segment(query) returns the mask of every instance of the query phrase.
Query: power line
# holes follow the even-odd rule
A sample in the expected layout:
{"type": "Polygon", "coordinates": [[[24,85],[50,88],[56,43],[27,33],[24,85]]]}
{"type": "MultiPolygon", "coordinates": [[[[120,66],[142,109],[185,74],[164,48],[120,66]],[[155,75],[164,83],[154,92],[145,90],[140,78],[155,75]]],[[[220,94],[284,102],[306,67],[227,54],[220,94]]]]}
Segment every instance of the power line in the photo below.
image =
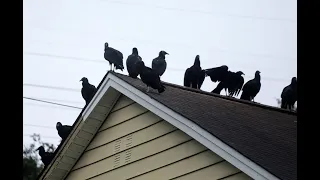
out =
{"type": "Polygon", "coordinates": [[[38,99],[27,97],[22,97],[29,100],[31,100],[41,102],[50,104],[54,104],[55,105],[67,107],[77,109],[82,109],[82,108],[74,106],[67,105],[58,103],[50,102],[51,101],[46,101],[38,99]]]}
{"type": "Polygon", "coordinates": [[[39,87],[40,88],[54,89],[61,90],[69,91],[80,92],[80,91],[79,89],[69,88],[62,87],[52,86],[44,85],[34,84],[24,83],[23,86],[39,87]]]}
{"type": "Polygon", "coordinates": [[[61,106],[57,106],[51,105],[47,104],[49,105],[38,104],[28,103],[24,102],[24,104],[23,102],[24,106],[33,106],[43,108],[55,109],[68,110],[79,110],[77,109],[72,108],[61,106]]]}
{"type": "MultiPolygon", "coordinates": [[[[58,58],[71,59],[75,60],[80,59],[85,60],[85,58],[81,58],[66,56],[61,56],[49,54],[37,53],[33,53],[23,52],[26,53],[30,55],[41,56],[54,57],[60,59],[58,58]]],[[[275,78],[263,77],[262,79],[273,81],[283,81],[288,82],[288,80],[284,79],[275,78]]],[[[184,72],[186,70],[184,69],[176,68],[172,68],[168,67],[167,69],[171,71],[180,71],[184,72]]],[[[99,61],[99,63],[101,62],[98,60],[90,60],[88,61],[95,62],[99,61]]],[[[54,87],[58,89],[63,89],[63,87],[54,87]]],[[[80,91],[75,89],[74,89],[71,91],[80,91]]],[[[35,86],[43,86],[41,85],[32,85],[35,86]]],[[[246,76],[249,77],[254,77],[252,76],[246,76]]],[[[104,62],[105,61],[100,61],[102,62],[104,62]]],[[[47,86],[48,88],[50,87],[48,86],[47,86]]],[[[66,88],[69,89],[71,88],[66,88]]],[[[28,85],[30,85],[29,83],[28,85]]]]}
{"type": "Polygon", "coordinates": [[[95,60],[83,58],[74,57],[66,56],[62,56],[51,54],[43,53],[27,52],[23,52],[24,54],[38,56],[52,57],[55,58],[68,59],[72,60],[85,61],[90,62],[101,63],[105,63],[108,61],[95,60]]]}
{"type": "MultiPolygon", "coordinates": [[[[266,54],[257,54],[245,52],[229,51],[231,50],[220,49],[216,47],[210,47],[210,51],[214,51],[227,54],[234,54],[242,56],[246,56],[259,57],[277,59],[291,59],[295,60],[298,58],[287,57],[283,57],[266,54]]],[[[25,52],[23,53],[26,54],[31,55],[46,56],[62,58],[77,60],[86,61],[90,61],[102,63],[107,61],[103,61],[95,59],[90,59],[74,57],[69,57],[63,56],[57,57],[60,55],[55,55],[43,53],[25,52]]],[[[132,37],[130,37],[130,40],[135,42],[139,42],[143,44],[169,44],[166,42],[156,42],[152,40],[146,40],[136,39],[132,39],[132,37]]],[[[182,43],[176,43],[170,42],[170,45],[179,46],[180,48],[182,47],[194,49],[194,46],[188,44],[182,43]]],[[[122,38],[124,37],[119,37],[116,39],[123,41],[128,41],[128,39],[129,37],[122,38]]],[[[53,32],[55,32],[47,28],[39,27],[35,27],[41,29],[42,29],[53,32]]]]}
{"type": "Polygon", "coordinates": [[[296,21],[292,19],[286,18],[279,18],[261,17],[253,16],[234,14],[222,12],[214,12],[204,11],[189,9],[178,8],[161,6],[152,4],[139,3],[135,2],[134,3],[132,2],[117,1],[105,0],[109,3],[122,4],[126,5],[143,6],[153,7],[154,8],[167,10],[172,11],[176,11],[193,13],[208,14],[213,16],[216,15],[234,17],[238,18],[255,19],[263,20],[276,21],[284,21],[294,23],[296,23],[296,21]]]}
{"type": "Polygon", "coordinates": [[[35,127],[44,128],[53,129],[56,127],[48,126],[39,125],[31,124],[22,124],[25,126],[35,127]]]}
{"type": "MultiPolygon", "coordinates": [[[[58,99],[44,98],[40,98],[41,100],[55,102],[55,101],[59,102],[70,103],[83,104],[84,102],[77,101],[63,100],[58,99]]],[[[36,97],[28,97],[30,98],[39,99],[36,97]]]]}
{"type": "MultiPolygon", "coordinates": [[[[51,136],[41,136],[41,138],[45,138],[58,139],[62,139],[57,137],[51,136]]],[[[31,137],[33,135],[31,134],[23,134],[23,136],[27,136],[31,137]]]]}

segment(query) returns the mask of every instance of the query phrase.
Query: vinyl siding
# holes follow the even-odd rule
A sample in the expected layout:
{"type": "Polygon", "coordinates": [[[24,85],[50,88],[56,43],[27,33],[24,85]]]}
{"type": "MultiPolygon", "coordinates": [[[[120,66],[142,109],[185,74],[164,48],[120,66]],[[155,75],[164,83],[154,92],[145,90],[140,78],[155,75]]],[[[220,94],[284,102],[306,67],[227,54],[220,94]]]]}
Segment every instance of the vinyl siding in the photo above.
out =
{"type": "Polygon", "coordinates": [[[67,177],[66,180],[80,180],[91,179],[95,180],[116,179],[133,179],[137,180],[158,179],[179,179],[183,180],[194,179],[219,179],[224,178],[230,180],[235,179],[251,179],[246,175],[226,161],[184,133],[125,96],[121,96],[108,117],[102,125],[94,138],[90,143],[67,177]]]}

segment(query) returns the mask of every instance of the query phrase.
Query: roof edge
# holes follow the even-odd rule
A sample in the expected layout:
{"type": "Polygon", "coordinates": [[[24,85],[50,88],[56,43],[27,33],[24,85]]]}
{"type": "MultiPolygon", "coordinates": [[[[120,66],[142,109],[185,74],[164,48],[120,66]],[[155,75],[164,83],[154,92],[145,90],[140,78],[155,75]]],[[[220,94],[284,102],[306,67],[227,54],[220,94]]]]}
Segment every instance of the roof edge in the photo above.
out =
{"type": "MultiPolygon", "coordinates": [[[[61,141],[61,142],[58,146],[54,152],[54,156],[49,165],[45,166],[39,174],[38,173],[37,180],[39,180],[44,177],[45,177],[46,174],[50,169],[58,157],[58,156],[66,146],[68,142],[68,141],[77,128],[75,128],[76,126],[83,117],[82,116],[82,115],[87,108],[91,102],[90,103],[85,105],[82,109],[74,123],[73,123],[71,131],[67,138],[61,141]]],[[[103,77],[101,81],[97,87],[97,93],[99,89],[105,81],[107,77],[110,73],[109,72],[111,71],[108,71],[104,77],[103,77]]],[[[93,98],[94,100],[94,97],[93,98]]]]}
{"type": "MultiPolygon", "coordinates": [[[[271,110],[292,115],[297,115],[297,112],[292,111],[285,109],[280,108],[263,104],[250,101],[239,99],[232,97],[225,96],[218,94],[213,93],[201,90],[183,86],[175,84],[169,83],[170,82],[161,81],[166,85],[172,87],[178,88],[184,90],[196,93],[198,93],[223,99],[228,100],[235,102],[258,107],[265,109],[271,110]]],[[[120,74],[120,75],[124,75],[127,76],[125,74],[115,73],[117,72],[112,72],[110,73],[118,77],[117,75],[120,74]]],[[[119,77],[120,79],[122,78],[120,77],[119,77]]]]}

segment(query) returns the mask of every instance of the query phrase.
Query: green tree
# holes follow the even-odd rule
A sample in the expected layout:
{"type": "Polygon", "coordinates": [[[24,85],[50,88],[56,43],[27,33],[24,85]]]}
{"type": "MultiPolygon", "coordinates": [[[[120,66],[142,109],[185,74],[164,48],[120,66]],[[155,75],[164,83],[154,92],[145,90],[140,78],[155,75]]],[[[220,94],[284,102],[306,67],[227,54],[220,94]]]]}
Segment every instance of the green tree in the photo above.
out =
{"type": "Polygon", "coordinates": [[[33,139],[33,143],[31,143],[28,147],[24,146],[23,153],[23,180],[35,180],[43,168],[44,167],[41,161],[41,159],[36,150],[36,149],[42,145],[45,149],[47,151],[52,152],[56,149],[54,145],[49,143],[42,142],[39,134],[34,134],[30,137],[33,139]]]}

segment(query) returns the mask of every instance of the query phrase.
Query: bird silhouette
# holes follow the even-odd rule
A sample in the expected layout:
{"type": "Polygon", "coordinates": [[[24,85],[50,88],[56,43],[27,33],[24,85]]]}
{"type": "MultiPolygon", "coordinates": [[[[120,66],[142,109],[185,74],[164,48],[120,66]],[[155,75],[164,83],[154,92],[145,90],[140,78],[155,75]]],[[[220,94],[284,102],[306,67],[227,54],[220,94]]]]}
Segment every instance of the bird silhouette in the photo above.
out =
{"type": "Polygon", "coordinates": [[[86,77],[84,77],[79,81],[82,81],[82,87],[81,92],[82,96],[84,99],[86,103],[86,105],[89,104],[89,103],[94,96],[96,92],[96,87],[93,85],[91,85],[86,77]]]}
{"type": "Polygon", "coordinates": [[[134,47],[132,50],[132,54],[128,56],[127,60],[126,61],[127,70],[129,74],[129,76],[133,78],[137,78],[138,74],[137,70],[136,69],[136,62],[141,61],[142,61],[142,59],[139,55],[138,53],[138,49],[134,47]]]}
{"type": "Polygon", "coordinates": [[[241,76],[245,74],[241,71],[239,71],[235,73],[233,72],[231,72],[230,76],[228,78],[228,84],[227,88],[229,93],[229,96],[233,97],[234,96],[238,96],[238,95],[240,92],[244,83],[244,78],[241,76]]]}
{"type": "Polygon", "coordinates": [[[150,87],[154,89],[157,89],[159,93],[161,93],[165,91],[165,87],[160,80],[158,73],[157,73],[152,69],[148,67],[146,67],[143,61],[139,61],[135,64],[137,65],[137,69],[139,73],[141,79],[143,83],[144,83],[147,85],[147,89],[146,92],[149,92],[150,89],[148,88],[150,87]]]}
{"type": "Polygon", "coordinates": [[[261,86],[261,80],[260,71],[257,71],[256,70],[254,79],[250,80],[246,83],[244,85],[242,89],[242,93],[240,99],[251,101],[254,101],[255,96],[259,93],[261,86]]]}
{"type": "Polygon", "coordinates": [[[62,125],[62,124],[61,122],[57,122],[56,126],[57,132],[58,130],[58,135],[63,139],[61,140],[65,140],[68,136],[72,129],[72,126],[66,125],[62,125]]]}
{"type": "Polygon", "coordinates": [[[167,65],[165,58],[165,55],[169,55],[168,53],[164,51],[160,51],[159,54],[159,56],[154,59],[153,58],[152,64],[152,68],[154,71],[155,72],[160,76],[162,76],[164,73],[166,69],[167,65]]]}
{"type": "Polygon", "coordinates": [[[104,58],[108,61],[109,61],[110,66],[110,70],[113,71],[115,70],[113,68],[112,70],[112,65],[114,65],[115,69],[120,69],[122,72],[124,68],[123,63],[123,54],[119,51],[111,47],[110,48],[107,42],[105,44],[104,54],[104,58]]]}
{"type": "Polygon", "coordinates": [[[202,69],[200,65],[200,57],[201,56],[197,55],[194,62],[193,66],[190,66],[192,67],[186,69],[184,77],[184,86],[193,88],[198,89],[200,89],[204,81],[205,77],[205,71],[203,70],[202,69]]]}
{"type": "Polygon", "coordinates": [[[39,151],[39,154],[41,158],[41,160],[45,166],[49,165],[54,156],[54,154],[50,152],[45,152],[45,150],[43,146],[41,146],[36,150],[39,151]]]}
{"type": "Polygon", "coordinates": [[[224,65],[221,65],[223,66],[207,69],[205,69],[205,72],[206,76],[209,76],[212,82],[218,82],[216,81],[220,82],[224,80],[225,79],[228,72],[228,66],[224,65]]]}
{"type": "Polygon", "coordinates": [[[283,90],[281,94],[281,108],[286,109],[292,110],[294,105],[297,100],[297,78],[295,77],[293,77],[291,81],[290,85],[286,86],[283,90]]]}

